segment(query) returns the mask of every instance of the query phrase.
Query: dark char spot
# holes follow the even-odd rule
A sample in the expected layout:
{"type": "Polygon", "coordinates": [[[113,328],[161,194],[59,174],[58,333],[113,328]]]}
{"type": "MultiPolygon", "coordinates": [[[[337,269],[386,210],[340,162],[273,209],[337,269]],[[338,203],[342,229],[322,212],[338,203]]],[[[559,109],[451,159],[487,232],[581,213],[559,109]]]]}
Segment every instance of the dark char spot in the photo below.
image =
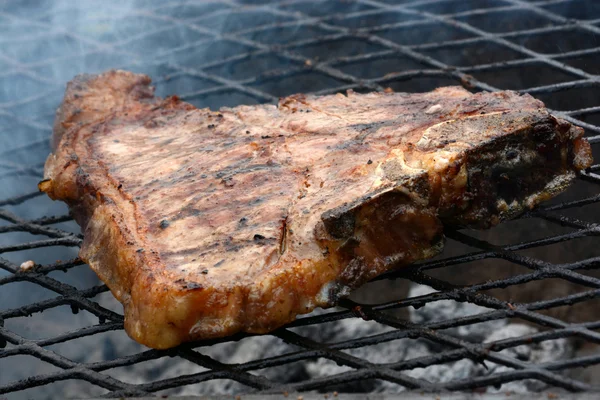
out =
{"type": "Polygon", "coordinates": [[[218,267],[223,264],[225,260],[223,259],[218,262],[214,264],[214,267],[218,267]]]}
{"type": "Polygon", "coordinates": [[[192,290],[196,290],[203,289],[203,287],[201,284],[193,282],[188,282],[185,286],[186,289],[192,290]]]}
{"type": "Polygon", "coordinates": [[[506,153],[506,159],[510,160],[516,158],[518,154],[518,152],[517,151],[513,149],[509,149],[506,153]]]}
{"type": "Polygon", "coordinates": [[[167,220],[163,220],[159,223],[159,227],[162,229],[166,229],[170,224],[167,220]]]}

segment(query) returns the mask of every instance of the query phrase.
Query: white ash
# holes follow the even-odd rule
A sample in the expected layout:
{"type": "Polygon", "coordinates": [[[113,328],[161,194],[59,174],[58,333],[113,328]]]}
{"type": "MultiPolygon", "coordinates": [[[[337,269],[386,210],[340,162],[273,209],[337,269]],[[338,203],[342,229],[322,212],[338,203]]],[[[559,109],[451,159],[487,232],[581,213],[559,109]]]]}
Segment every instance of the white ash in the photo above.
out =
{"type": "MultiPolygon", "coordinates": [[[[376,345],[345,350],[344,352],[358,358],[377,364],[393,363],[432,355],[432,351],[424,340],[402,338],[397,340],[381,343],[376,345]]],[[[426,368],[418,368],[401,372],[409,377],[438,382],[446,382],[458,379],[466,378],[473,375],[474,365],[470,360],[461,360],[450,364],[436,365],[426,368]]],[[[336,391],[351,391],[396,393],[406,391],[404,387],[389,381],[380,380],[365,382],[357,382],[347,387],[335,387],[336,391]]],[[[329,376],[352,370],[352,368],[337,365],[329,360],[321,358],[314,362],[308,363],[307,370],[312,378],[329,376]]],[[[352,332],[365,331],[361,326],[365,322],[357,319],[342,320],[347,336],[357,338],[361,336],[353,336],[352,332]]],[[[365,334],[370,335],[387,332],[390,328],[377,324],[373,324],[371,330],[365,334]]]]}
{"type": "MultiPolygon", "coordinates": [[[[346,319],[322,325],[324,329],[319,329],[317,337],[310,335],[315,340],[323,342],[337,342],[360,338],[388,332],[394,329],[373,321],[367,321],[356,318],[346,319]]],[[[425,350],[421,345],[413,346],[408,342],[416,342],[410,339],[400,339],[375,345],[343,350],[345,353],[360,359],[375,363],[388,363],[400,361],[407,358],[408,354],[420,353],[425,350]]],[[[324,358],[320,358],[305,364],[308,375],[312,378],[317,378],[334,375],[354,369],[343,365],[337,365],[334,361],[324,358]]],[[[377,382],[370,381],[368,382],[358,382],[341,387],[329,388],[329,390],[360,392],[369,392],[380,391],[377,382]]]]}
{"type": "MultiPolygon", "coordinates": [[[[440,331],[446,334],[458,337],[473,343],[488,343],[506,339],[532,335],[538,332],[536,328],[528,325],[517,323],[508,323],[506,319],[489,321],[440,331]]],[[[500,351],[499,353],[526,363],[536,364],[560,360],[572,357],[572,347],[566,339],[558,339],[518,346],[500,351]]],[[[492,310],[474,304],[457,302],[452,300],[444,300],[430,303],[416,310],[411,309],[411,321],[420,324],[484,313],[492,310]]],[[[441,373],[434,381],[424,376],[426,380],[434,382],[443,382],[464,378],[506,372],[514,369],[487,361],[484,366],[475,364],[468,360],[461,360],[463,368],[454,368],[451,372],[457,375],[446,381],[441,373]]],[[[533,391],[537,392],[550,388],[546,383],[536,380],[524,380],[506,383],[499,388],[490,387],[486,391],[491,393],[504,392],[525,393],[533,391]]],[[[410,297],[425,295],[435,291],[427,286],[418,285],[412,287],[409,293],[410,297]]]]}
{"type": "MultiPolygon", "coordinates": [[[[573,357],[573,350],[568,341],[562,338],[560,339],[550,340],[539,343],[534,343],[526,345],[522,345],[500,351],[499,354],[508,356],[530,364],[537,364],[555,361],[562,359],[567,359],[573,357]]],[[[509,324],[504,327],[492,333],[486,338],[485,342],[490,342],[507,339],[514,337],[529,336],[539,332],[533,327],[522,324],[509,324]]],[[[487,391],[493,393],[501,391],[503,392],[508,391],[516,393],[537,392],[548,389],[548,385],[541,381],[535,380],[522,380],[503,384],[501,389],[489,388],[487,391]]],[[[513,368],[489,362],[486,363],[489,369],[489,373],[500,373],[513,370],[513,368]]]]}
{"type": "MultiPolygon", "coordinates": [[[[345,350],[349,354],[376,364],[395,362],[433,355],[448,348],[432,342],[412,339],[401,339],[367,347],[345,350]]],[[[408,370],[401,372],[411,377],[437,383],[454,381],[503,372],[511,368],[486,361],[485,367],[468,359],[463,359],[455,362],[408,370]]],[[[442,330],[441,333],[474,343],[491,342],[511,337],[528,336],[538,332],[536,328],[523,324],[509,323],[504,319],[500,319],[442,330]]],[[[453,300],[443,300],[429,303],[417,309],[410,308],[411,323],[424,324],[474,315],[488,312],[492,310],[469,303],[457,302],[453,300]]],[[[526,345],[504,350],[499,353],[532,364],[554,361],[570,357],[571,350],[569,342],[565,338],[526,345]]],[[[335,341],[340,341],[372,335],[389,331],[389,327],[375,323],[370,323],[357,319],[349,319],[337,322],[335,341]]],[[[548,389],[548,385],[536,380],[525,380],[507,383],[498,388],[488,388],[488,392],[508,392],[523,393],[548,389]]],[[[348,371],[352,368],[337,365],[325,358],[307,364],[307,370],[311,377],[322,377],[348,371]]],[[[371,387],[362,388],[375,392],[395,393],[405,391],[404,387],[390,382],[379,380],[371,387]]],[[[414,285],[409,292],[409,297],[415,297],[434,292],[432,288],[420,285],[414,285]]],[[[332,329],[326,329],[324,334],[329,334],[332,329]]]]}
{"type": "MultiPolygon", "coordinates": [[[[470,316],[485,313],[493,310],[470,303],[459,302],[452,300],[441,300],[439,301],[431,302],[417,309],[409,308],[411,321],[416,324],[423,324],[470,316]]],[[[467,338],[472,342],[481,342],[491,333],[507,324],[506,319],[500,319],[474,324],[470,324],[444,330],[442,332],[456,337],[467,338]]],[[[413,285],[409,292],[409,297],[414,297],[426,295],[436,291],[429,287],[422,285],[413,285]]]]}
{"type": "MultiPolygon", "coordinates": [[[[302,350],[271,335],[263,335],[232,342],[197,348],[196,351],[225,364],[238,364],[302,350]]],[[[450,348],[422,339],[402,338],[370,346],[340,350],[359,359],[376,364],[393,363],[436,354],[450,348]]],[[[378,323],[357,318],[351,318],[338,321],[290,329],[294,332],[316,342],[330,343],[362,338],[393,331],[390,327],[378,323]]],[[[106,371],[110,375],[129,383],[143,383],[206,371],[207,369],[180,358],[166,356],[157,360],[106,371]]],[[[448,382],[507,371],[512,368],[486,361],[486,368],[466,358],[455,362],[402,371],[407,376],[432,382],[448,382]]],[[[320,358],[249,372],[262,375],[275,382],[290,383],[339,374],[353,369],[325,358],[320,358]]],[[[474,343],[484,343],[538,333],[535,327],[499,320],[443,330],[441,333],[474,343]]],[[[418,309],[410,309],[410,321],[415,324],[423,324],[487,312],[491,310],[471,304],[444,300],[430,303],[418,309]]],[[[560,339],[506,349],[499,353],[527,363],[537,364],[567,358],[572,353],[568,340],[560,339]]],[[[125,354],[133,354],[145,348],[125,338],[123,331],[107,336],[103,347],[93,346],[94,337],[81,340],[78,344],[88,348],[87,353],[80,348],[74,350],[73,354],[87,354],[89,361],[109,360],[125,354]]],[[[232,395],[252,392],[253,389],[235,381],[220,379],[163,391],[158,394],[179,395],[215,394],[232,395]]],[[[373,392],[398,393],[407,390],[400,385],[382,380],[373,380],[366,382],[357,382],[325,388],[326,391],[351,392],[373,392]]],[[[525,380],[505,384],[498,388],[488,388],[488,392],[508,392],[523,393],[531,391],[539,391],[549,388],[541,381],[525,380]]],[[[410,297],[419,296],[432,292],[431,288],[416,285],[410,292],[410,297]]],[[[101,302],[104,306],[116,309],[120,305],[108,294],[102,297],[101,302]],[[114,308],[109,305],[110,301],[115,301],[114,308]]],[[[317,310],[311,315],[322,314],[332,311],[317,310]]],[[[62,387],[63,392],[70,392],[68,388],[62,387]]]]}

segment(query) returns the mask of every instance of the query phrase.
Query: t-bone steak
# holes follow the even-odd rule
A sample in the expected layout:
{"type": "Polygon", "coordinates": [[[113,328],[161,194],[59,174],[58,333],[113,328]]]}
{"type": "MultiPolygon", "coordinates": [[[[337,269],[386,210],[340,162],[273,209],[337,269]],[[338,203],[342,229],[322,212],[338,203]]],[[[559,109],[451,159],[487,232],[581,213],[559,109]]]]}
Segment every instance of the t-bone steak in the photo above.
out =
{"type": "Polygon", "coordinates": [[[348,93],[324,96],[294,95],[281,99],[277,105],[241,106],[217,110],[199,109],[174,97],[163,99],[154,96],[148,76],[113,70],[99,75],[81,75],[69,83],[54,126],[53,151],[46,163],[41,189],[53,199],[65,201],[85,234],[80,256],[97,273],[124,307],[126,332],[138,342],[154,348],[168,348],[187,341],[221,337],[239,332],[266,333],[318,307],[329,307],[356,287],[384,272],[436,255],[442,248],[444,226],[486,228],[513,217],[564,190],[580,170],[592,164],[591,151],[581,129],[549,114],[541,101],[509,91],[473,94],[458,87],[443,87],[428,93],[348,93]]]}

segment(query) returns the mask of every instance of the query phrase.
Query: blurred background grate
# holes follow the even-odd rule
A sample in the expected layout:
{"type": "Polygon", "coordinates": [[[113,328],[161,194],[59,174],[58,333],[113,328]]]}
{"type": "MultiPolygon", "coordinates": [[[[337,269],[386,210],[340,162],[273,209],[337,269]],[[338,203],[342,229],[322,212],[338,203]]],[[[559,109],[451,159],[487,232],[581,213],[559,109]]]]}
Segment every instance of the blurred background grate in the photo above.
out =
{"type": "Polygon", "coordinates": [[[543,99],[554,114],[585,128],[596,158],[600,160],[600,4],[592,0],[295,0],[266,2],[261,0],[103,1],[0,0],[0,348],[0,394],[14,398],[40,398],[144,395],[268,393],[303,391],[389,392],[454,390],[483,392],[584,391],[600,390],[600,278],[600,177],[598,164],[584,173],[567,193],[521,218],[487,231],[449,231],[445,253],[435,259],[381,277],[355,292],[335,310],[314,313],[268,335],[235,337],[186,345],[167,351],[149,350],[128,339],[122,328],[122,309],[96,275],[76,257],[82,235],[62,203],[55,203],[36,192],[49,146],[54,113],[61,100],[66,82],[77,74],[120,68],[151,75],[160,96],[175,94],[200,108],[276,102],[278,97],[300,92],[326,94],[348,90],[421,92],[447,85],[461,85],[473,91],[511,89],[543,99]],[[25,273],[18,266],[29,259],[37,265],[25,273]]]}

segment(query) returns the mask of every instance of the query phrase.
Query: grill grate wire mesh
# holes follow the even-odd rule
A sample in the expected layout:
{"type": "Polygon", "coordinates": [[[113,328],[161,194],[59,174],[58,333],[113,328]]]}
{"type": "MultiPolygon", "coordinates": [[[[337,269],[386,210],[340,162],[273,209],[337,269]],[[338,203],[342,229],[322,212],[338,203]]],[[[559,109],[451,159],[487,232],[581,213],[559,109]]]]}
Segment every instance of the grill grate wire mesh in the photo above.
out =
{"type": "Polygon", "coordinates": [[[80,362],[48,347],[123,329],[123,315],[100,304],[95,298],[108,290],[102,283],[83,288],[58,278],[57,270],[70,274],[84,263],[78,260],[47,262],[27,272],[20,271],[18,261],[32,249],[78,248],[83,238],[77,230],[62,228],[72,220],[65,213],[48,217],[32,216],[31,209],[49,203],[30,183],[41,178],[54,109],[58,104],[66,81],[83,67],[102,70],[113,66],[151,74],[160,92],[169,91],[200,107],[275,102],[279,96],[301,91],[328,94],[352,89],[361,92],[388,88],[426,91],[442,84],[460,84],[474,91],[512,89],[544,99],[554,114],[584,128],[596,154],[600,140],[600,96],[587,96],[599,87],[600,9],[591,2],[564,0],[534,1],[512,0],[480,1],[438,0],[416,1],[367,0],[310,2],[302,0],[265,3],[261,1],[179,2],[110,3],[100,14],[86,13],[86,25],[109,18],[115,23],[107,30],[93,35],[53,23],[53,15],[70,15],[75,3],[65,2],[31,8],[14,0],[0,3],[0,79],[8,94],[0,98],[0,181],[6,189],[0,192],[0,214],[0,294],[13,283],[26,282],[53,292],[48,298],[12,307],[0,306],[0,359],[27,355],[58,368],[48,372],[0,383],[0,395],[66,380],[79,379],[104,389],[103,395],[113,397],[151,394],[163,390],[215,379],[232,379],[246,386],[249,392],[275,393],[324,389],[368,379],[386,380],[418,391],[475,390],[523,379],[536,379],[554,387],[575,391],[599,390],[598,386],[563,373],[572,368],[600,365],[600,352],[535,365],[500,353],[504,349],[561,338],[574,338],[592,344],[600,343],[600,318],[574,322],[543,311],[589,302],[600,297],[600,279],[592,274],[600,265],[600,256],[579,254],[568,262],[554,262],[526,255],[522,251],[586,239],[589,246],[599,247],[598,235],[600,164],[582,173],[577,184],[585,188],[523,215],[521,229],[533,229],[540,224],[555,233],[500,244],[471,230],[446,232],[450,240],[470,249],[457,255],[448,255],[381,276],[377,280],[407,280],[432,287],[435,293],[373,304],[345,299],[337,311],[303,318],[271,334],[296,349],[283,355],[229,365],[201,353],[200,349],[217,343],[239,340],[247,335],[181,346],[167,351],[145,350],[96,362],[80,362]],[[43,312],[66,305],[75,313],[82,309],[98,318],[98,323],[35,340],[8,328],[9,320],[43,312]],[[445,349],[433,355],[384,364],[373,363],[342,351],[404,338],[423,339],[442,345],[445,349]],[[519,319],[544,328],[537,333],[488,343],[471,343],[445,333],[445,329],[501,319],[519,319]],[[362,318],[395,328],[388,332],[335,343],[323,343],[297,333],[291,328],[316,325],[349,318],[362,318]],[[208,369],[202,372],[141,383],[129,383],[105,372],[165,357],[180,358],[208,369]],[[411,377],[405,371],[467,358],[477,363],[491,362],[510,367],[510,371],[437,383],[411,377]],[[418,325],[389,312],[442,300],[473,303],[491,310],[485,313],[418,325]],[[523,268],[517,274],[461,286],[436,277],[434,271],[498,258],[523,268]],[[348,372],[291,383],[275,382],[255,371],[323,357],[352,369],[348,372]],[[514,302],[491,295],[489,291],[553,278],[581,286],[581,291],[530,302],[514,302]],[[76,48],[71,54],[48,54],[43,48],[53,41],[71,41],[76,48]],[[110,35],[129,18],[135,18],[137,31],[110,35]],[[12,241],[3,238],[15,233],[35,234],[32,240],[12,241]],[[505,74],[514,77],[528,68],[536,72],[519,79],[498,79],[505,74]],[[174,47],[170,36],[193,38],[174,47]],[[561,45],[560,39],[571,36],[578,46],[561,45]],[[29,82],[15,86],[19,92],[10,93],[11,81],[29,82]],[[569,93],[582,101],[560,102],[569,93]],[[12,48],[31,48],[30,53],[14,53],[12,48]],[[152,51],[136,53],[141,47],[152,51]]]}

